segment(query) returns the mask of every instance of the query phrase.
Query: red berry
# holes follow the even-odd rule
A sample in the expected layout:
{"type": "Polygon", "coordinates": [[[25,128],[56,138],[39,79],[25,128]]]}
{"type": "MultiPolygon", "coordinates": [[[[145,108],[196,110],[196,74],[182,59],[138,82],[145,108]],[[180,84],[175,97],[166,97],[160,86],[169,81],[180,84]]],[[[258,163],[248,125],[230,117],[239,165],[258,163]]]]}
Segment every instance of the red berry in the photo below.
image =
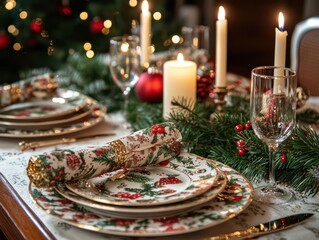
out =
{"type": "Polygon", "coordinates": [[[158,126],[157,131],[157,133],[161,134],[165,133],[165,131],[164,127],[160,126],[158,126]]]}
{"type": "Polygon", "coordinates": [[[246,154],[246,150],[244,148],[240,148],[239,150],[238,148],[238,153],[240,156],[244,156],[246,154]]]}
{"type": "Polygon", "coordinates": [[[154,126],[153,125],[151,129],[152,133],[155,133],[153,134],[157,133],[158,127],[159,126],[155,125],[154,126]]]}
{"type": "Polygon", "coordinates": [[[236,142],[237,147],[242,148],[246,147],[245,146],[245,141],[241,139],[236,142]]]}
{"type": "Polygon", "coordinates": [[[247,130],[251,130],[252,128],[250,121],[246,121],[248,122],[245,124],[245,127],[247,130]]]}
{"type": "Polygon", "coordinates": [[[287,157],[286,153],[283,153],[280,158],[280,160],[282,163],[286,163],[287,159],[287,157]]]}
{"type": "Polygon", "coordinates": [[[240,124],[239,124],[235,126],[235,130],[238,132],[242,131],[244,128],[244,126],[240,124]]]}

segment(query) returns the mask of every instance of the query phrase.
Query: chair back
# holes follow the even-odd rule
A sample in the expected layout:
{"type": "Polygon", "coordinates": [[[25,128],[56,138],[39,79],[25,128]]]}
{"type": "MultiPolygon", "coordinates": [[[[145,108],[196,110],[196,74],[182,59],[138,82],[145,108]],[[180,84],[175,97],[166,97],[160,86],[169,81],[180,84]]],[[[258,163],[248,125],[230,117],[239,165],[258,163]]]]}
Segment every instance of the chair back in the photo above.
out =
{"type": "Polygon", "coordinates": [[[310,96],[319,96],[319,17],[311,17],[297,24],[295,28],[292,36],[291,45],[291,68],[296,71],[298,82],[298,86],[304,87],[304,90],[308,92],[310,96]]]}

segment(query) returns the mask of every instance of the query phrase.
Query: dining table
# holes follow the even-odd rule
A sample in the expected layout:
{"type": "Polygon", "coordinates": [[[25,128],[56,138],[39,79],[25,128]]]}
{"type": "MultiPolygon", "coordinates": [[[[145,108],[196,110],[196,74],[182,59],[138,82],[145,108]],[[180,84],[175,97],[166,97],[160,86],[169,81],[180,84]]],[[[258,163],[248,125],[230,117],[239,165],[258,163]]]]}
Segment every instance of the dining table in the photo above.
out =
{"type": "MultiPolygon", "coordinates": [[[[26,139],[0,137],[0,228],[4,235],[8,239],[47,239],[70,240],[127,239],[172,239],[176,240],[181,239],[209,239],[216,235],[231,232],[290,215],[300,213],[310,213],[314,214],[313,216],[302,223],[289,229],[257,237],[257,239],[305,239],[309,240],[314,239],[319,239],[319,194],[312,196],[307,196],[300,193],[295,193],[295,198],[286,204],[278,205],[268,205],[258,202],[253,199],[249,205],[238,214],[229,217],[229,220],[215,226],[184,233],[179,231],[177,235],[168,235],[140,236],[136,234],[133,236],[118,236],[110,234],[102,233],[95,229],[88,230],[78,226],[72,226],[39,207],[30,197],[29,186],[30,181],[27,175],[26,170],[29,160],[32,156],[37,155],[60,148],[69,148],[75,151],[82,148],[98,146],[130,134],[131,130],[124,128],[121,123],[123,119],[122,113],[109,113],[105,115],[102,121],[93,127],[76,132],[69,135],[76,138],[87,136],[91,136],[72,143],[68,143],[31,149],[22,151],[19,146],[19,142],[26,139]],[[93,136],[105,133],[113,133],[108,136],[93,136]]],[[[319,108],[319,98],[311,96],[304,107],[315,107],[319,108]]],[[[32,139],[33,140],[46,141],[50,137],[46,138],[32,139]]],[[[257,184],[252,183],[254,187],[257,184]]]]}

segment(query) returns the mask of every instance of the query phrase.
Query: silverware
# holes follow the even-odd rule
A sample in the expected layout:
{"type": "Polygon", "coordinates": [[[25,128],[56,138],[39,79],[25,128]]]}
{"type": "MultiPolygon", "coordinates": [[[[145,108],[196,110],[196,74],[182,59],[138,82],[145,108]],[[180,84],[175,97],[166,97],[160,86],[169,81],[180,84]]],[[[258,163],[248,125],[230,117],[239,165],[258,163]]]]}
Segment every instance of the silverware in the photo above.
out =
{"type": "Polygon", "coordinates": [[[27,142],[23,141],[19,142],[19,146],[22,151],[30,149],[35,149],[41,147],[51,146],[59,144],[73,143],[78,141],[81,140],[93,138],[97,137],[112,136],[116,134],[114,133],[106,133],[102,134],[98,134],[94,135],[86,136],[71,138],[65,138],[48,140],[40,141],[27,142]]]}
{"type": "Polygon", "coordinates": [[[204,240],[218,240],[249,239],[258,236],[268,234],[279,231],[285,230],[289,228],[293,227],[299,224],[314,215],[315,214],[307,213],[301,213],[303,214],[298,214],[292,215],[274,220],[249,227],[245,229],[226,234],[222,234],[220,235],[207,238],[202,239],[204,240]]]}

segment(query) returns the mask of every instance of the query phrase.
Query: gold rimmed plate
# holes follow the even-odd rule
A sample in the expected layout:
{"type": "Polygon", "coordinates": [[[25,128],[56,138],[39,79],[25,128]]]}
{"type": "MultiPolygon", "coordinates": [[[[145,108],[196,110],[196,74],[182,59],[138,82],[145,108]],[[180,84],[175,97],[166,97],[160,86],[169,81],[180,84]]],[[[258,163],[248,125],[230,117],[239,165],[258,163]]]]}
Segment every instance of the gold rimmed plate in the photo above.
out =
{"type": "Polygon", "coordinates": [[[55,127],[64,126],[72,122],[74,122],[82,119],[86,117],[92,113],[97,106],[95,101],[95,104],[91,103],[85,106],[77,112],[61,117],[58,119],[52,119],[40,121],[23,122],[19,121],[18,122],[12,121],[1,121],[0,119],[0,128],[5,128],[9,130],[13,130],[17,129],[24,130],[30,130],[49,129],[55,127]]]}
{"type": "Polygon", "coordinates": [[[90,128],[100,123],[104,119],[105,115],[105,108],[100,105],[95,109],[87,116],[74,122],[68,123],[62,126],[53,127],[49,129],[23,130],[25,129],[9,129],[0,127],[0,137],[13,138],[34,138],[51,137],[60,136],[77,132],[90,128]]]}
{"type": "Polygon", "coordinates": [[[205,192],[213,186],[217,182],[218,178],[217,169],[211,161],[199,157],[195,155],[190,155],[184,156],[182,155],[167,161],[165,166],[161,165],[148,166],[141,168],[133,168],[128,170],[123,178],[114,180],[107,180],[104,184],[100,184],[95,186],[88,185],[86,181],[81,180],[73,183],[64,183],[68,189],[81,196],[90,200],[106,204],[126,206],[149,206],[162,205],[186,200],[192,198],[205,192]]]}
{"type": "Polygon", "coordinates": [[[191,210],[199,207],[203,204],[209,201],[218,195],[226,186],[227,181],[227,177],[222,171],[217,168],[218,174],[218,180],[215,185],[211,187],[208,191],[202,194],[184,201],[179,202],[162,206],[140,207],[131,207],[119,206],[104,204],[92,201],[88,199],[82,197],[76,194],[69,190],[62,184],[58,185],[56,189],[61,195],[68,199],[81,205],[92,212],[102,216],[113,217],[117,217],[133,219],[146,218],[156,218],[172,216],[190,211],[191,210]]]}
{"type": "Polygon", "coordinates": [[[78,111],[88,104],[89,98],[82,94],[76,91],[60,88],[52,98],[46,99],[34,99],[30,101],[12,104],[0,110],[0,119],[3,121],[33,121],[56,118],[65,115],[73,113],[78,111]]]}

